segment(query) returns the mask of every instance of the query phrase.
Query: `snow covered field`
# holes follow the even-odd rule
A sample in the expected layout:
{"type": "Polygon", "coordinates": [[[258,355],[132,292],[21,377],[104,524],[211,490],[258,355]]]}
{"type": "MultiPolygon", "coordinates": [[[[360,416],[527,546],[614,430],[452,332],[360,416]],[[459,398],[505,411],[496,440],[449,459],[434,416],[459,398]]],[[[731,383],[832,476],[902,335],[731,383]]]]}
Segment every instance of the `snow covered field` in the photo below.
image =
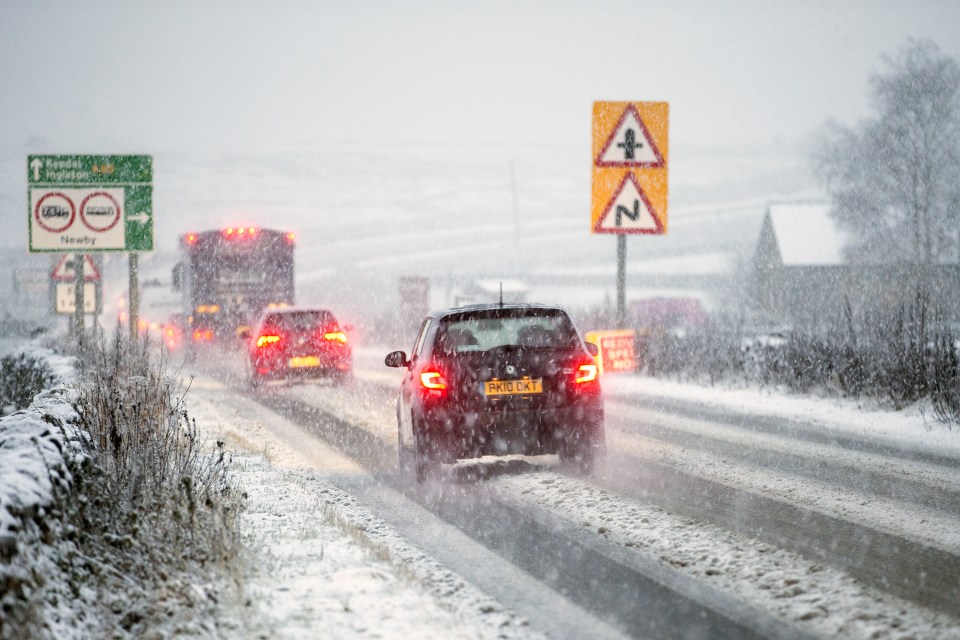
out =
{"type": "MultiPolygon", "coordinates": [[[[475,278],[520,279],[528,285],[530,298],[580,309],[608,304],[615,299],[615,241],[589,233],[590,164],[579,149],[527,146],[474,148],[468,158],[451,158],[439,147],[382,147],[377,154],[331,145],[312,152],[228,154],[159,153],[154,156],[154,205],[157,215],[155,252],[140,255],[140,282],[159,281],[162,286],[143,289],[143,317],[163,323],[176,308],[176,296],[170,293],[170,272],[178,257],[178,237],[188,232],[240,225],[289,229],[297,234],[297,301],[332,306],[356,326],[368,327],[397,304],[400,276],[431,276],[430,305],[440,306],[452,303],[459,289],[475,278]]],[[[628,299],[659,293],[681,295],[705,289],[696,279],[722,277],[752,252],[769,199],[816,197],[801,156],[773,150],[716,159],[708,150],[675,148],[671,162],[670,235],[654,238],[632,238],[628,255],[628,299]]],[[[0,148],[0,200],[16,211],[26,189],[21,154],[0,148]]],[[[103,322],[108,329],[116,316],[118,299],[127,295],[126,256],[106,255],[103,322]]],[[[4,247],[15,252],[6,262],[15,267],[48,268],[48,256],[22,256],[23,247],[9,239],[4,247]]]]}

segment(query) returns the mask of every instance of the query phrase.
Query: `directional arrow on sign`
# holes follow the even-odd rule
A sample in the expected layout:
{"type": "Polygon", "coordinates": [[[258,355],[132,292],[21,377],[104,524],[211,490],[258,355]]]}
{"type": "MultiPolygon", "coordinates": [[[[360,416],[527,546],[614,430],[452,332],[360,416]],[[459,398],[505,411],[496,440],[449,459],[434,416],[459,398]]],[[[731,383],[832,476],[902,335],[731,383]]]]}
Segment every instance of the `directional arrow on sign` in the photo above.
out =
{"type": "Polygon", "coordinates": [[[41,178],[39,172],[43,165],[43,161],[38,158],[34,158],[30,164],[30,167],[33,171],[33,180],[37,181],[41,178]]]}
{"type": "Polygon", "coordinates": [[[126,221],[137,222],[140,224],[145,224],[150,218],[149,214],[145,212],[141,211],[136,214],[131,216],[127,216],[126,221]]]}

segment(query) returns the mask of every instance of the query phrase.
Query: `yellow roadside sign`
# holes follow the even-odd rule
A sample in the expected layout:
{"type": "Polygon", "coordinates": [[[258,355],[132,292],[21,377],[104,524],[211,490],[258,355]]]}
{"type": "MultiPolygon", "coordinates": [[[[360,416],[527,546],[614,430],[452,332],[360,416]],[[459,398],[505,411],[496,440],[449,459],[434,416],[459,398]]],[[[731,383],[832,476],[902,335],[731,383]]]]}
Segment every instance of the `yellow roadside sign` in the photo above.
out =
{"type": "Polygon", "coordinates": [[[669,105],[665,102],[620,102],[598,101],[593,105],[593,157],[592,180],[591,229],[593,233],[630,234],[665,234],[667,230],[668,168],[669,150],[668,143],[669,105]]]}

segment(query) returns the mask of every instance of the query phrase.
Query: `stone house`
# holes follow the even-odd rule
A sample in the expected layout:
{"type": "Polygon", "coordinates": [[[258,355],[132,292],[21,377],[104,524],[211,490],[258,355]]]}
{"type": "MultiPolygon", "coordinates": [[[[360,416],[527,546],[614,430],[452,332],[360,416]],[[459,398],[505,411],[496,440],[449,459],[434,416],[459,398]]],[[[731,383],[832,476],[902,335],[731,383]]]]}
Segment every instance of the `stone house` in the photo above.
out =
{"type": "MultiPolygon", "coordinates": [[[[762,321],[794,325],[816,323],[842,312],[848,303],[855,312],[867,308],[893,308],[917,296],[917,268],[913,265],[901,263],[881,264],[850,263],[846,258],[847,236],[829,215],[831,204],[819,202],[794,202],[790,203],[771,203],[765,213],[754,257],[752,287],[754,307],[762,321]]],[[[960,319],[960,268],[955,263],[935,265],[929,277],[932,301],[953,321],[960,319]]]]}

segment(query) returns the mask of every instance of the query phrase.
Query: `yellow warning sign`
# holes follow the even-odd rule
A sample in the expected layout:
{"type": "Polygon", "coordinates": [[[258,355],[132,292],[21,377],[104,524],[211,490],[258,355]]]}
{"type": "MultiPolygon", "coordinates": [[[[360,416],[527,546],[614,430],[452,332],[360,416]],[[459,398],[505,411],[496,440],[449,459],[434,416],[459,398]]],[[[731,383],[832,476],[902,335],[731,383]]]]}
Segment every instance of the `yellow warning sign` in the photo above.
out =
{"type": "Polygon", "coordinates": [[[591,217],[591,230],[595,233],[631,234],[665,234],[667,229],[668,173],[669,159],[668,136],[669,105],[665,102],[595,102],[593,109],[593,150],[591,217]]]}

